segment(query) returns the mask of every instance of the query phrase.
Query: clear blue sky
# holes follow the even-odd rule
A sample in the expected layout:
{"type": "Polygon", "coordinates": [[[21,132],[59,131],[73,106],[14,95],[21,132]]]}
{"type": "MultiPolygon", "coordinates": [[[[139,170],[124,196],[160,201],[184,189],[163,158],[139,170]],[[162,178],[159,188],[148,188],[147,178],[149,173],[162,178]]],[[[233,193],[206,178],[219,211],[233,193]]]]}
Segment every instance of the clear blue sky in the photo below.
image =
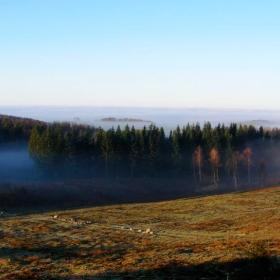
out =
{"type": "Polygon", "coordinates": [[[49,0],[45,1],[33,0],[0,0],[0,105],[81,105],[185,107],[262,108],[280,109],[280,1],[262,0],[142,0],[49,0]]]}

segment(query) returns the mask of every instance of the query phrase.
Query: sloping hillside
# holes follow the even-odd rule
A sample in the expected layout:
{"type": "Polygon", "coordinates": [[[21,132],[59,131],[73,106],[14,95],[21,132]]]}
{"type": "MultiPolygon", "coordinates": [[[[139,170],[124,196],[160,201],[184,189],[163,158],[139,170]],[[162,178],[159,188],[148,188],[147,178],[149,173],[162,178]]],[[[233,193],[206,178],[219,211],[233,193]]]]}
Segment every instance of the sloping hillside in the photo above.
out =
{"type": "Polygon", "coordinates": [[[28,141],[32,128],[37,125],[46,125],[46,123],[41,121],[27,118],[16,117],[14,116],[2,115],[0,112],[0,143],[16,142],[21,141],[28,141]]]}
{"type": "Polygon", "coordinates": [[[156,203],[120,205],[24,216],[13,216],[3,213],[0,222],[1,233],[0,246],[0,279],[140,279],[279,279],[280,267],[279,259],[280,253],[280,187],[248,192],[179,200],[156,203]]]}

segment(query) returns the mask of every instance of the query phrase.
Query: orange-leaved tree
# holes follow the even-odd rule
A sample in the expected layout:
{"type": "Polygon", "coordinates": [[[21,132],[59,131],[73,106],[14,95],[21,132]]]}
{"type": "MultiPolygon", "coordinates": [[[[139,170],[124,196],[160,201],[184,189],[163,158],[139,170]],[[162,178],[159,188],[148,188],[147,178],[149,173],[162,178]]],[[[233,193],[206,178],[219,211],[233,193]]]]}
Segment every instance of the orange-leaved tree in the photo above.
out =
{"type": "MultiPolygon", "coordinates": [[[[200,184],[202,180],[202,169],[204,161],[203,155],[203,151],[201,147],[202,146],[198,146],[195,150],[193,157],[194,169],[195,171],[197,168],[198,172],[198,176],[199,182],[200,184]]],[[[195,173],[196,175],[196,172],[195,173]]]]}
{"type": "Polygon", "coordinates": [[[209,157],[210,156],[209,160],[212,167],[213,177],[213,181],[214,185],[218,185],[219,179],[219,173],[220,161],[220,157],[219,152],[217,148],[213,147],[210,151],[209,157]]]}

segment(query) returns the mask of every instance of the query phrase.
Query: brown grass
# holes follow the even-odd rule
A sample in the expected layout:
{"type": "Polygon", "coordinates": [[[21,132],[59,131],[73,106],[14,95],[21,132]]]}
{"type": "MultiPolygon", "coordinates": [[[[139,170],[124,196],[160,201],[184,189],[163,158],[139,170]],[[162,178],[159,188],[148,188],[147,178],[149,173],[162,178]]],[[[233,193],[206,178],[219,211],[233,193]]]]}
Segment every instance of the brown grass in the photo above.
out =
{"type": "Polygon", "coordinates": [[[264,190],[190,199],[182,199],[171,201],[155,203],[121,205],[84,209],[69,211],[12,217],[2,217],[0,221],[1,236],[0,243],[0,279],[110,279],[117,275],[121,278],[129,274],[138,276],[145,271],[154,271],[152,275],[156,278],[159,272],[164,272],[167,267],[172,267],[174,275],[179,271],[179,267],[187,267],[218,263],[228,263],[244,259],[252,259],[262,257],[271,257],[280,255],[280,186],[264,190]],[[142,232],[149,228],[152,234],[142,232]],[[52,217],[58,215],[57,220],[52,217]]]}

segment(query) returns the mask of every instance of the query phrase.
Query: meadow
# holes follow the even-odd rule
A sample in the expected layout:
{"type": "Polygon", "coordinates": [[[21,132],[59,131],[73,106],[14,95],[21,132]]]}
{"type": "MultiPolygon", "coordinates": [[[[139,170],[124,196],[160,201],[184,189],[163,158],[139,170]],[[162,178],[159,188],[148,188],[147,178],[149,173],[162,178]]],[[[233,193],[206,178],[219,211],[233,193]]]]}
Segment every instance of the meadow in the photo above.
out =
{"type": "Polygon", "coordinates": [[[78,280],[91,279],[229,279],[279,279],[280,267],[280,187],[273,187],[266,189],[251,191],[151,203],[125,204],[51,212],[27,214],[2,212],[0,219],[0,279],[6,280],[17,279],[54,279],[59,280],[74,279],[78,280]]]}

